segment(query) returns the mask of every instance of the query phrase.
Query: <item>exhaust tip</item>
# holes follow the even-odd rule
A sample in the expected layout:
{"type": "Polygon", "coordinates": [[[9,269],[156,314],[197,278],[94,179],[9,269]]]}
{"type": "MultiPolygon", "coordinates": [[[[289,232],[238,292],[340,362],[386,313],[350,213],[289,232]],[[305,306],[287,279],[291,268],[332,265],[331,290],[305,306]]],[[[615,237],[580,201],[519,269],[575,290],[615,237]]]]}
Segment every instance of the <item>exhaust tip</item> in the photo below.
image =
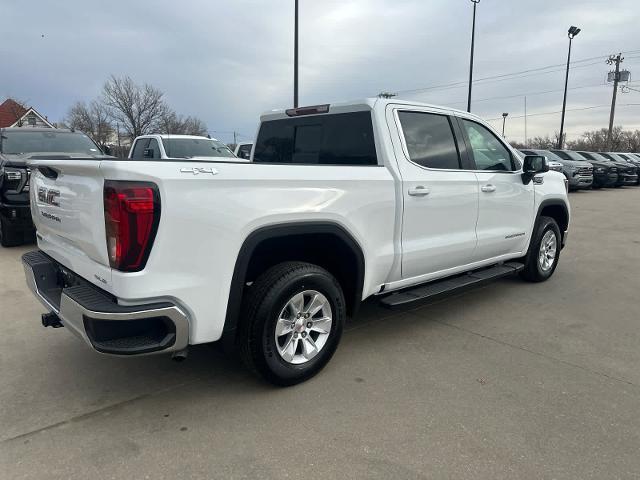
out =
{"type": "Polygon", "coordinates": [[[188,355],[188,350],[186,347],[185,349],[178,351],[174,352],[172,355],[172,360],[178,362],[180,362],[185,361],[188,355]]]}

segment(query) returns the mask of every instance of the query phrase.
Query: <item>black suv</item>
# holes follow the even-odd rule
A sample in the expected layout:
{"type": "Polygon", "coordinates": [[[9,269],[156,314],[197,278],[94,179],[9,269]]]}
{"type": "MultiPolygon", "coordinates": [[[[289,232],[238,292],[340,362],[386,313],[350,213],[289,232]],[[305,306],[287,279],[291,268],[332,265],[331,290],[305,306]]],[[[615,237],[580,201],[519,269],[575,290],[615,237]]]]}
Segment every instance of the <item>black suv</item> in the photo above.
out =
{"type": "Polygon", "coordinates": [[[637,177],[635,185],[640,185],[640,155],[632,153],[628,153],[614,152],[620,158],[636,167],[636,171],[637,177]]]}
{"type": "Polygon", "coordinates": [[[610,152],[600,152],[601,155],[606,158],[618,165],[618,171],[619,175],[623,177],[623,185],[636,185],[638,178],[638,173],[637,169],[634,164],[630,162],[618,154],[610,152]]]}
{"type": "Polygon", "coordinates": [[[16,127],[0,129],[0,245],[5,246],[15,246],[33,240],[34,230],[29,203],[30,188],[29,183],[31,173],[27,162],[31,159],[47,159],[112,158],[103,154],[97,145],[85,134],[64,129],[16,127]]]}
{"type": "Polygon", "coordinates": [[[618,166],[612,164],[610,160],[600,154],[601,153],[593,152],[579,151],[575,153],[580,155],[592,164],[594,168],[594,180],[593,187],[596,188],[620,186],[624,184],[624,177],[618,175],[618,166]]]}

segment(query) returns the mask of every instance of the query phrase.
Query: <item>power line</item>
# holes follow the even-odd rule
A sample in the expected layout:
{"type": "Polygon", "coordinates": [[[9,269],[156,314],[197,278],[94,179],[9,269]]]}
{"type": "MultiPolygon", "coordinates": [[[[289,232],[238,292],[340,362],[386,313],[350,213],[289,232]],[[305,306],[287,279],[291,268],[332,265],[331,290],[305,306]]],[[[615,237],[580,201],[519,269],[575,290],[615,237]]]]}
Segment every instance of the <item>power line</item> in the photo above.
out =
{"type": "MultiPolygon", "coordinates": [[[[578,108],[568,109],[565,111],[579,111],[595,109],[602,108],[609,108],[611,105],[593,105],[595,106],[582,107],[578,108]]],[[[546,112],[528,113],[527,117],[548,115],[557,114],[561,113],[563,111],[549,111],[551,112],[546,112]]],[[[626,104],[618,105],[618,107],[640,106],[640,103],[630,103],[626,104]]],[[[492,121],[501,120],[503,117],[495,117],[497,118],[485,119],[487,121],[492,121]]],[[[517,115],[515,116],[509,115],[509,118],[524,118],[524,115],[517,115]]]]}
{"type": "MultiPolygon", "coordinates": [[[[508,80],[519,79],[540,75],[544,75],[564,71],[566,67],[565,68],[527,73],[531,71],[516,72],[489,77],[485,77],[480,79],[474,80],[473,84],[486,84],[508,80]]],[[[419,88],[410,90],[401,90],[394,93],[417,93],[427,91],[438,91],[466,87],[467,83],[465,82],[458,82],[450,84],[444,84],[436,86],[419,88]]],[[[573,69],[588,67],[602,63],[598,61],[589,64],[573,66],[573,69]]]]}
{"type": "MultiPolygon", "coordinates": [[[[562,92],[564,89],[557,89],[555,90],[550,90],[534,92],[525,92],[517,94],[505,96],[501,96],[491,97],[475,100],[474,99],[474,103],[493,100],[502,99],[521,98],[519,97],[530,96],[542,95],[544,94],[562,92]]],[[[573,87],[569,87],[568,90],[572,90],[598,87],[607,85],[604,83],[600,83],[598,84],[585,85],[573,87]]],[[[445,102],[444,105],[455,105],[465,103],[463,102],[445,102]]]]}
{"type": "MultiPolygon", "coordinates": [[[[490,81],[501,81],[500,79],[512,77],[521,78],[525,78],[530,76],[541,75],[560,71],[564,71],[564,68],[553,70],[548,70],[560,67],[565,67],[566,64],[554,64],[546,66],[530,69],[480,78],[473,81],[474,84],[479,83],[490,83],[490,81]]],[[[413,89],[400,90],[393,93],[414,93],[431,90],[437,90],[455,88],[460,88],[460,86],[467,86],[468,82],[464,81],[449,83],[413,89]]],[[[573,61],[569,65],[574,65],[573,69],[588,67],[593,65],[600,64],[600,61],[607,58],[607,55],[599,55],[601,56],[587,58],[573,61]],[[598,61],[583,65],[579,64],[598,59],[598,61]]],[[[640,52],[640,50],[632,50],[627,53],[633,53],[640,52]]],[[[640,56],[636,57],[627,57],[630,58],[640,58],[640,56]]]]}

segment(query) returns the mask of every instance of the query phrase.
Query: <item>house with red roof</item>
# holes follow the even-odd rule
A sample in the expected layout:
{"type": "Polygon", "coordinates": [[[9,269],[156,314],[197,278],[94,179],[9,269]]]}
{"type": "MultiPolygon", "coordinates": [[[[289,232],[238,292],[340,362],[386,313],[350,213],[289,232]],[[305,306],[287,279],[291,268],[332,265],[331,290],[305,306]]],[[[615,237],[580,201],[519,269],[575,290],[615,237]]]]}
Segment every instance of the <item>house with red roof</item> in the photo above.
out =
{"type": "Polygon", "coordinates": [[[0,105],[0,128],[11,127],[28,127],[51,128],[56,128],[49,122],[46,117],[42,115],[33,108],[25,106],[14,100],[9,98],[0,105]]]}

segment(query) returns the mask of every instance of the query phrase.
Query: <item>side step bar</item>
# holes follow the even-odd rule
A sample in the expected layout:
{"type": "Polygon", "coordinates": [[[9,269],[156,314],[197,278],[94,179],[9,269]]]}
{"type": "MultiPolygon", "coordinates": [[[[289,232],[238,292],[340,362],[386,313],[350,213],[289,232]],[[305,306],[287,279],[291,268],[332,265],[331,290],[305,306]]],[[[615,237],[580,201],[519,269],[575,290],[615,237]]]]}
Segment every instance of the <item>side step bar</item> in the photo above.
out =
{"type": "Polygon", "coordinates": [[[506,263],[480,270],[470,272],[455,277],[451,277],[392,293],[382,298],[380,302],[384,307],[391,308],[399,308],[405,306],[415,306],[415,303],[427,301],[454,294],[466,290],[483,285],[499,278],[515,274],[524,269],[524,264],[517,262],[506,262],[506,263]]]}

